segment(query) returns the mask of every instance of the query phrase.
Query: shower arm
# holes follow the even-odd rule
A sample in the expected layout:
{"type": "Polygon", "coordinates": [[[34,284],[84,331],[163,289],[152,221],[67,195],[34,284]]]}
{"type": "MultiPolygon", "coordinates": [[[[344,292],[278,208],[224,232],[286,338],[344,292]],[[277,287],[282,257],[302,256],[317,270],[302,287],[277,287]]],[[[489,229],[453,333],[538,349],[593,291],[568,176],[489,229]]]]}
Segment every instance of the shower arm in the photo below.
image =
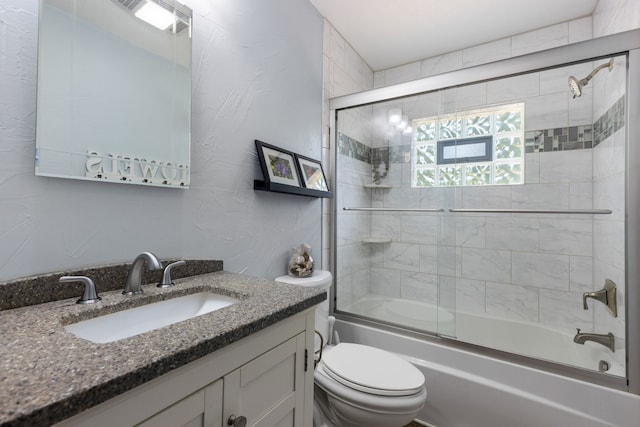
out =
{"type": "Polygon", "coordinates": [[[604,68],[605,68],[609,67],[610,72],[613,67],[613,59],[612,59],[607,63],[602,64],[594,69],[590,74],[580,81],[582,85],[586,85],[598,72],[604,68]]]}

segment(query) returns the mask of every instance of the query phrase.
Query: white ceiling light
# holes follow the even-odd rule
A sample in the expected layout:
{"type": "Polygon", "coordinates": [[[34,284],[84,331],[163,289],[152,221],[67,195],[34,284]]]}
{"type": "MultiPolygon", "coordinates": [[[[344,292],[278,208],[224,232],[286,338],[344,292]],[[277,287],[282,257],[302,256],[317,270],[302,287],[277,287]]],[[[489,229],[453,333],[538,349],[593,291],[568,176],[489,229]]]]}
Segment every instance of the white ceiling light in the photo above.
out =
{"type": "Polygon", "coordinates": [[[163,31],[167,29],[173,25],[175,21],[175,17],[171,12],[155,3],[148,0],[142,7],[135,12],[135,16],[163,31]]]}

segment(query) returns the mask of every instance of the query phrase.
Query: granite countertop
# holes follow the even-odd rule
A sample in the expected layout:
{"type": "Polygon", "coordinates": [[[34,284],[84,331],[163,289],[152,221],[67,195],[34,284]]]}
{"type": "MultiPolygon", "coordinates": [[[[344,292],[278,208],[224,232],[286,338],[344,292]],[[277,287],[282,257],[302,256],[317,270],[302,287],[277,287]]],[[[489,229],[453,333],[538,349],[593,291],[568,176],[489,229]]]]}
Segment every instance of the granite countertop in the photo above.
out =
{"type": "Polygon", "coordinates": [[[160,290],[154,284],[143,286],[144,294],[125,298],[119,290],[98,293],[103,301],[90,305],[80,305],[75,303],[79,295],[74,298],[0,311],[0,334],[2,341],[0,352],[0,426],[21,426],[50,425],[72,416],[256,332],[319,303],[327,298],[324,291],[276,283],[272,281],[222,271],[174,280],[177,286],[160,290]],[[96,344],[77,337],[65,330],[64,325],[122,309],[196,292],[206,290],[238,298],[240,302],[216,311],[143,334],[106,344],[96,344]]]}

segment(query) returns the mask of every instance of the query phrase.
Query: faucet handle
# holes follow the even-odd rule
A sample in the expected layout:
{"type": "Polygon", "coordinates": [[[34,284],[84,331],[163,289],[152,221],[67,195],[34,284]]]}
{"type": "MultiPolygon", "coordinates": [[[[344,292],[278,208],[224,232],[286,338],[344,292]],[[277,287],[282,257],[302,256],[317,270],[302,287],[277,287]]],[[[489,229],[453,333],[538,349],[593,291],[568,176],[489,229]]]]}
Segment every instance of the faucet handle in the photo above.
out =
{"type": "Polygon", "coordinates": [[[94,282],[88,277],[84,276],[61,276],[58,282],[62,283],[81,282],[85,284],[83,295],[76,303],[79,304],[91,304],[100,301],[101,299],[97,294],[94,282]]]}
{"type": "Polygon", "coordinates": [[[175,285],[171,278],[171,268],[178,266],[184,265],[187,263],[181,260],[172,263],[168,265],[164,268],[163,275],[161,282],[156,287],[163,288],[170,287],[175,285]]]}

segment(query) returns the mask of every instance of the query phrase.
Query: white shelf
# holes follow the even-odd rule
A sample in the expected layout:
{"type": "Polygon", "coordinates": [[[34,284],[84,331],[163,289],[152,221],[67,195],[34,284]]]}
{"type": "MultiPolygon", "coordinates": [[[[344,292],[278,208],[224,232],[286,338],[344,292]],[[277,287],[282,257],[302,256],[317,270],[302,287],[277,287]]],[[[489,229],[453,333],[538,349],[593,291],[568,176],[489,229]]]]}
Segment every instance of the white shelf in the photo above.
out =
{"type": "Polygon", "coordinates": [[[363,243],[372,244],[378,244],[391,243],[392,239],[388,237],[366,237],[368,238],[363,238],[362,241],[363,243]]]}
{"type": "Polygon", "coordinates": [[[364,184],[363,187],[369,189],[388,189],[392,188],[392,186],[387,184],[364,184]]]}

